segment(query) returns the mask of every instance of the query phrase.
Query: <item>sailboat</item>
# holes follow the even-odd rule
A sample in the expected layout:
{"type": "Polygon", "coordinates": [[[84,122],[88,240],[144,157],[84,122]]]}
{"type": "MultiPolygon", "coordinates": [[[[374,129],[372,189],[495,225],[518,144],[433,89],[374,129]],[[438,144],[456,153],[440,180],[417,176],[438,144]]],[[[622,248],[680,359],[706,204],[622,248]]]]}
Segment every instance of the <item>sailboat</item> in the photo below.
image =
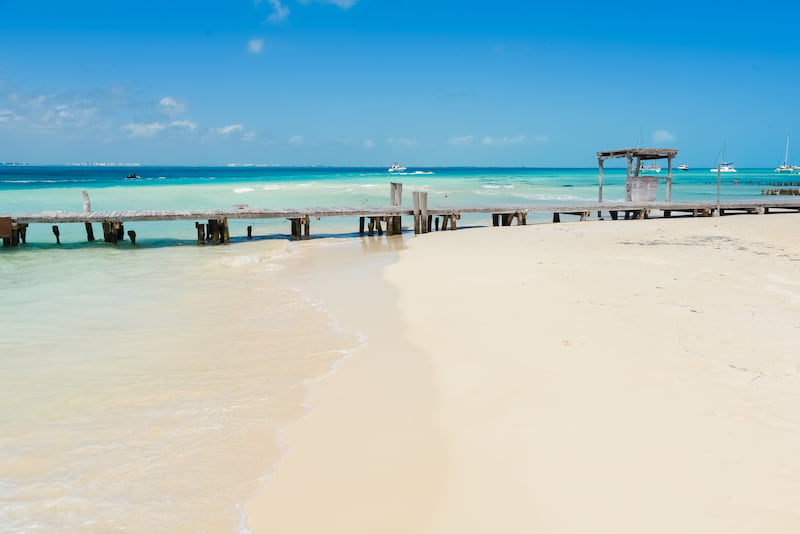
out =
{"type": "MultiPolygon", "coordinates": [[[[738,171],[733,167],[733,162],[728,162],[720,161],[717,167],[709,169],[710,172],[725,173],[734,173],[738,171]]],[[[725,158],[726,148],[726,144],[724,141],[721,151],[722,157],[725,158]]]]}
{"type": "Polygon", "coordinates": [[[791,173],[796,171],[800,169],[800,166],[790,165],[788,164],[789,146],[789,137],[787,134],[786,143],[785,156],[783,164],[778,166],[775,170],[775,172],[780,173],[791,173]]]}

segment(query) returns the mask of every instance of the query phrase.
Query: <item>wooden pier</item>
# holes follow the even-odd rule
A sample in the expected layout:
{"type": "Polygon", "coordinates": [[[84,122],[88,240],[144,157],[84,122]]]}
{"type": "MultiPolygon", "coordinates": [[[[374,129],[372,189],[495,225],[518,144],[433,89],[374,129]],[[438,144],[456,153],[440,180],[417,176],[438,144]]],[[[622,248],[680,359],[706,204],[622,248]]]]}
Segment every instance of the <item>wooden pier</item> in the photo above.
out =
{"type": "MultiPolygon", "coordinates": [[[[195,226],[198,244],[222,244],[230,242],[229,220],[287,219],[290,224],[290,234],[293,239],[306,239],[311,237],[311,221],[333,217],[358,219],[358,233],[369,235],[394,235],[402,232],[401,217],[413,217],[413,227],[415,234],[438,230],[455,230],[463,214],[487,214],[493,226],[526,225],[529,213],[551,213],[553,222],[560,222],[563,216],[576,217],[580,220],[586,220],[596,213],[597,218],[624,219],[643,219],[657,214],[668,217],[678,214],[685,216],[714,216],[735,213],[765,214],[775,212],[800,212],[800,200],[747,201],[727,202],[593,202],[556,205],[525,204],[515,205],[440,207],[427,207],[427,192],[413,192],[413,207],[402,206],[402,190],[400,184],[393,184],[391,205],[383,207],[312,207],[300,209],[274,209],[256,208],[242,205],[226,210],[98,211],[87,210],[82,212],[54,211],[26,214],[0,214],[0,235],[4,246],[14,247],[26,243],[28,226],[34,224],[50,225],[56,242],[60,243],[59,225],[70,223],[85,225],[87,242],[95,239],[93,225],[99,224],[102,229],[104,242],[113,244],[124,240],[126,235],[132,244],[136,243],[136,231],[126,231],[124,226],[143,221],[191,221],[195,226]]],[[[247,237],[252,239],[252,227],[248,226],[247,237]]]]}

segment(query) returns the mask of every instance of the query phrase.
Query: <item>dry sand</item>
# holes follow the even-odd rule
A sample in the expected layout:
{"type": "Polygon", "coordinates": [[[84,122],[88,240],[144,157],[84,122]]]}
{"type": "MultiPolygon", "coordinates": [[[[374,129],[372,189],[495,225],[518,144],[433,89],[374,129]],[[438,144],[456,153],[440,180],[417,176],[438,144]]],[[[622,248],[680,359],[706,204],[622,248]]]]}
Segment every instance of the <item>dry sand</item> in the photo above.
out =
{"type": "Polygon", "coordinates": [[[255,534],[312,533],[676,533],[800,532],[800,291],[800,216],[792,214],[711,218],[575,223],[440,232],[409,240],[398,261],[384,269],[389,285],[374,275],[379,266],[342,263],[336,286],[329,279],[308,281],[346,328],[361,331],[368,337],[367,346],[342,363],[340,371],[312,387],[313,413],[284,432],[284,439],[291,449],[262,490],[245,508],[255,534]]]}

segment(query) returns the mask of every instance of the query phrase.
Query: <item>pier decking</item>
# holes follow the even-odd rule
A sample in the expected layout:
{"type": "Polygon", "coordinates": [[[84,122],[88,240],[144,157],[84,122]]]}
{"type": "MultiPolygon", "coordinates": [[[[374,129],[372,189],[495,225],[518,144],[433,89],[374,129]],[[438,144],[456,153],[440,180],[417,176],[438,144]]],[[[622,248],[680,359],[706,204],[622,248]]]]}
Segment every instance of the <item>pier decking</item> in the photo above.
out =
{"type": "MultiPolygon", "coordinates": [[[[514,205],[427,207],[427,194],[414,192],[414,207],[395,205],[380,207],[314,207],[295,209],[271,209],[240,206],[233,209],[201,210],[70,211],[50,211],[38,213],[0,214],[0,236],[5,246],[15,246],[26,241],[27,226],[33,224],[51,224],[53,233],[59,243],[59,224],[82,223],[86,226],[87,240],[94,240],[93,223],[101,224],[105,242],[115,243],[125,238],[124,224],[144,221],[193,221],[197,232],[197,244],[220,244],[230,242],[228,220],[286,219],[290,221],[290,235],[296,239],[311,237],[310,220],[333,217],[359,218],[359,233],[382,234],[385,226],[388,235],[402,232],[401,217],[414,217],[414,233],[423,233],[433,230],[455,229],[462,214],[491,214],[493,226],[507,226],[513,224],[526,224],[529,213],[553,213],[553,222],[560,222],[562,215],[572,215],[586,221],[595,212],[600,219],[606,212],[611,219],[642,219],[657,213],[665,217],[680,214],[692,216],[709,216],[736,213],[765,214],[778,211],[800,212],[800,200],[789,200],[718,202],[592,202],[555,205],[527,204],[514,205]]],[[[128,238],[135,244],[136,232],[127,231],[128,238]]],[[[252,227],[248,227],[248,238],[252,237],[252,227]]],[[[393,202],[400,202],[393,192],[393,202]]]]}

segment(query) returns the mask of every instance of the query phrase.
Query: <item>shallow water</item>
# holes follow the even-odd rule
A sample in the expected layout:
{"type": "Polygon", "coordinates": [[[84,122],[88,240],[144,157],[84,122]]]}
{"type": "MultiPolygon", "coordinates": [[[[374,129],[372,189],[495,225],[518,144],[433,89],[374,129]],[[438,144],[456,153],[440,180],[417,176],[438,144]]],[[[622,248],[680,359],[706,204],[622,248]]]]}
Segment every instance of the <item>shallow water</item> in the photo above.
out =
{"type": "Polygon", "coordinates": [[[306,382],[329,373],[337,361],[362,344],[359,334],[342,332],[323,308],[275,276],[291,259],[286,242],[263,242],[233,247],[162,248],[147,250],[101,250],[31,251],[2,258],[0,273],[7,284],[2,296],[6,320],[0,347],[0,532],[104,532],[122,530],[137,532],[236,532],[245,529],[238,507],[282,454],[279,429],[305,414],[306,382]]]}

